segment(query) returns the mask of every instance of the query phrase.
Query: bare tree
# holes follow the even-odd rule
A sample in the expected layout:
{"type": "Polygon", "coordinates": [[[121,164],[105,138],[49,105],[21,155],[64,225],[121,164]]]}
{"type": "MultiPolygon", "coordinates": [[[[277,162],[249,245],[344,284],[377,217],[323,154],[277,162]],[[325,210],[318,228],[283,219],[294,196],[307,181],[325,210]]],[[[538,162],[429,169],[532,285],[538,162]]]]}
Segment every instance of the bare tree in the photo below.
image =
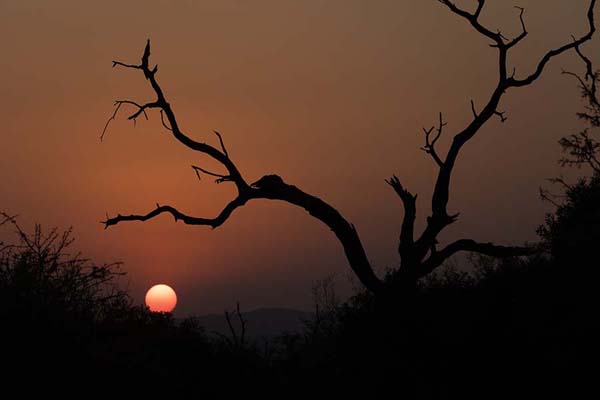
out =
{"type": "Polygon", "coordinates": [[[214,218],[195,217],[183,213],[169,205],[157,205],[155,209],[145,214],[121,215],[109,217],[103,222],[106,228],[124,221],[146,221],[164,213],[169,213],[178,221],[193,225],[205,225],[215,228],[223,224],[236,209],[255,199],[280,200],[302,208],[329,227],[341,243],[350,266],[363,285],[374,293],[387,292],[386,288],[413,288],[418,279],[432,272],[451,256],[462,251],[472,252],[499,257],[528,255],[534,250],[526,247],[510,247],[480,242],[470,239],[461,239],[451,243],[441,249],[437,248],[439,234],[448,226],[456,221],[459,215],[448,213],[447,206],[449,200],[451,175],[459,154],[464,145],[472,139],[491,118],[499,117],[502,122],[506,121],[505,113],[498,110],[502,98],[508,90],[529,86],[541,76],[549,62],[555,57],[571,50],[579,50],[580,46],[591,39],[595,31],[594,14],[595,0],[591,0],[587,14],[589,28],[584,35],[546,53],[539,61],[533,72],[521,78],[517,77],[516,68],[509,72],[508,60],[509,52],[528,36],[523,8],[518,8],[522,31],[512,39],[483,25],[479,20],[487,1],[479,0],[473,13],[460,8],[449,0],[437,0],[441,4],[466,21],[498,51],[498,83],[483,107],[478,112],[475,103],[471,101],[473,119],[468,125],[455,134],[445,156],[441,156],[436,147],[437,142],[444,132],[446,124],[441,113],[437,126],[430,129],[425,129],[425,143],[423,150],[430,155],[439,168],[431,203],[431,212],[427,219],[426,227],[419,237],[415,239],[416,197],[405,188],[396,176],[386,181],[395,191],[404,206],[404,215],[401,227],[398,250],[401,262],[399,267],[391,276],[390,283],[386,284],[375,275],[355,227],[333,207],[321,199],[285,182],[279,175],[265,175],[253,183],[248,183],[228,153],[220,133],[214,132],[220,142],[218,147],[194,140],[182,131],[173,110],[156,78],[158,66],[150,67],[150,42],[147,43],[140,64],[128,64],[115,60],[112,65],[141,71],[156,95],[156,100],[143,104],[128,100],[117,100],[115,111],[104,128],[103,136],[108,125],[123,105],[133,106],[137,110],[128,117],[134,121],[151,109],[159,109],[162,125],[184,146],[207,155],[222,165],[227,172],[222,173],[212,172],[198,166],[191,166],[198,175],[204,174],[216,178],[217,183],[231,183],[237,188],[237,196],[214,218]]]}
{"type": "MultiPolygon", "coordinates": [[[[585,103],[584,110],[578,113],[577,116],[586,123],[587,127],[579,132],[562,138],[558,141],[565,155],[565,156],[558,161],[561,166],[577,167],[588,166],[592,169],[593,174],[600,175],[600,161],[598,153],[600,150],[600,142],[591,135],[591,130],[595,130],[600,127],[600,102],[598,98],[597,87],[600,76],[598,72],[593,70],[593,65],[590,59],[583,54],[579,48],[576,48],[577,53],[584,62],[586,67],[585,75],[582,76],[576,73],[568,71],[563,71],[563,74],[569,75],[575,78],[578,82],[582,97],[585,103]]],[[[565,185],[561,178],[552,180],[565,185]]],[[[573,188],[565,187],[568,190],[573,188]]],[[[542,195],[544,198],[544,191],[542,195]]]]}
{"type": "Polygon", "coordinates": [[[242,312],[240,310],[239,300],[236,304],[236,308],[233,312],[225,311],[224,313],[226,320],[228,326],[233,340],[233,344],[234,344],[236,348],[243,348],[245,344],[246,326],[247,322],[243,316],[242,312]],[[231,319],[232,315],[237,315],[239,321],[239,325],[241,330],[239,336],[238,335],[233,323],[231,319]]]}

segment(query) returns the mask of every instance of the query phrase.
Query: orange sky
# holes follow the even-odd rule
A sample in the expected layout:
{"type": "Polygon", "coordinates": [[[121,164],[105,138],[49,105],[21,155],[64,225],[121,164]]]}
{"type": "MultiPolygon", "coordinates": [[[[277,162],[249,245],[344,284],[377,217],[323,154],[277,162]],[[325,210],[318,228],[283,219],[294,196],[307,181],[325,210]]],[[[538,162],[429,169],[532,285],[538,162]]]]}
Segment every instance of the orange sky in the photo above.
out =
{"type": "MultiPolygon", "coordinates": [[[[340,247],[326,227],[286,204],[251,201],[218,230],[176,224],[166,215],[147,223],[121,224],[106,231],[98,222],[107,213],[147,212],[159,201],[198,216],[213,216],[234,194],[233,187],[197,180],[189,164],[212,165],[204,158],[181,146],[161,128],[159,116],[151,113],[150,121],[139,120],[136,128],[122,117],[112,124],[103,144],[98,139],[115,99],[152,100],[149,88],[139,72],[111,68],[111,59],[138,63],[147,36],[152,39],[153,61],[160,66],[158,77],[185,132],[199,140],[214,141],[211,131],[216,128],[223,134],[230,154],[250,182],[267,173],[275,173],[337,207],[358,228],[370,258],[379,271],[395,263],[402,204],[383,180],[395,172],[410,190],[419,194],[418,212],[422,219],[428,206],[435,172],[434,164],[419,148],[422,144],[421,126],[431,126],[441,110],[449,123],[446,139],[471,118],[470,98],[481,104],[495,84],[496,59],[487,42],[435,0],[181,1],[18,1],[0,0],[0,110],[3,152],[0,161],[0,209],[19,214],[26,227],[38,220],[45,226],[74,227],[78,249],[100,261],[124,260],[132,295],[141,304],[145,290],[155,283],[168,283],[179,293],[178,314],[219,312],[239,301],[244,309],[266,306],[309,308],[311,282],[336,272],[342,285],[349,271],[340,247]]],[[[535,86],[509,93],[500,108],[509,112],[506,125],[492,120],[464,150],[455,169],[449,211],[461,212],[461,219],[447,231],[444,240],[467,235],[479,240],[512,243],[535,239],[535,230],[547,208],[539,202],[538,188],[546,178],[560,174],[558,138],[580,127],[574,114],[581,107],[575,82],[560,75],[561,68],[582,71],[580,61],[571,54],[555,59],[535,86]]],[[[518,5],[525,7],[529,36],[515,52],[514,64],[524,76],[544,52],[585,31],[586,0],[520,0],[518,5]]],[[[520,31],[512,1],[490,0],[483,21],[511,37],[520,31]]],[[[585,46],[588,54],[598,53],[599,40],[585,46]]],[[[476,1],[459,1],[465,8],[476,1]]]]}

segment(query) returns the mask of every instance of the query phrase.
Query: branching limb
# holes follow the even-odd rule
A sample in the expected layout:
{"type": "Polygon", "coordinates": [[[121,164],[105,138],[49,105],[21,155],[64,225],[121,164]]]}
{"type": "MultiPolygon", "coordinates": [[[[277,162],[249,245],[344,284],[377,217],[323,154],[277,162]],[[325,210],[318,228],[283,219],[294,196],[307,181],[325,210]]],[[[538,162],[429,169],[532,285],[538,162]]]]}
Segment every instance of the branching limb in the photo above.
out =
{"type": "Polygon", "coordinates": [[[222,151],[225,155],[225,156],[229,158],[229,156],[223,140],[221,135],[217,130],[213,131],[218,138],[219,140],[222,151]]]}
{"type": "Polygon", "coordinates": [[[474,117],[476,120],[479,116],[476,110],[474,101],[472,98],[470,102],[471,104],[471,109],[474,117]]]}
{"type": "Polygon", "coordinates": [[[399,252],[403,260],[407,257],[412,248],[414,241],[414,225],[416,217],[416,203],[417,195],[413,195],[402,186],[397,176],[394,176],[385,182],[392,187],[400,198],[403,204],[404,210],[404,216],[402,224],[399,245],[399,252]]]}
{"type": "Polygon", "coordinates": [[[239,348],[239,341],[237,335],[236,329],[234,328],[231,320],[230,313],[229,311],[225,311],[224,313],[226,320],[227,323],[232,336],[233,342],[237,348],[238,346],[239,348]]]}
{"type": "Polygon", "coordinates": [[[575,190],[574,189],[574,188],[571,184],[567,183],[563,177],[555,177],[557,178],[552,178],[548,179],[549,182],[553,184],[557,184],[561,186],[562,186],[566,193],[567,192],[575,190]]]}
{"type": "Polygon", "coordinates": [[[228,181],[232,181],[231,177],[229,176],[211,172],[198,166],[192,165],[192,169],[195,171],[197,176],[200,181],[201,177],[200,173],[203,173],[217,178],[214,182],[218,184],[228,181]]]}
{"type": "Polygon", "coordinates": [[[111,121],[115,120],[117,114],[122,104],[123,103],[116,103],[116,106],[113,113],[109,118],[106,123],[103,129],[100,137],[100,141],[102,142],[105,134],[109,125],[111,121]]]}
{"type": "Polygon", "coordinates": [[[496,110],[495,112],[494,110],[494,114],[498,116],[499,117],[501,122],[503,123],[507,121],[509,119],[506,116],[506,112],[501,112],[496,110]]]}
{"type": "Polygon", "coordinates": [[[437,0],[442,4],[449,8],[452,12],[466,19],[478,32],[487,37],[491,39],[495,42],[495,46],[504,46],[504,42],[501,33],[496,33],[483,26],[479,21],[479,17],[483,8],[485,4],[485,0],[478,0],[478,5],[477,9],[474,14],[472,14],[462,9],[461,9],[449,0],[437,0]]]}
{"type": "Polygon", "coordinates": [[[574,166],[578,167],[587,164],[596,172],[600,172],[600,161],[597,157],[597,155],[600,150],[600,143],[589,136],[587,128],[580,133],[571,135],[560,139],[559,143],[562,147],[564,152],[568,153],[568,156],[560,159],[558,163],[562,166],[574,166]]]}
{"type": "Polygon", "coordinates": [[[142,66],[140,65],[134,65],[121,62],[113,60],[112,63],[113,63],[112,67],[121,66],[127,68],[138,69],[142,70],[142,66]]]}
{"type": "Polygon", "coordinates": [[[524,8],[516,6],[514,7],[519,10],[520,10],[520,14],[519,16],[521,24],[522,30],[521,34],[506,44],[506,48],[510,49],[516,45],[525,38],[528,34],[524,20],[524,8]]]}
{"type": "Polygon", "coordinates": [[[160,104],[156,102],[149,103],[142,105],[132,101],[128,100],[117,100],[115,104],[128,104],[133,105],[139,109],[134,113],[129,116],[127,120],[136,120],[143,113],[147,121],[148,117],[146,110],[150,108],[160,108],[160,104]]]}
{"type": "Polygon", "coordinates": [[[533,247],[511,246],[506,246],[496,245],[492,243],[482,243],[467,239],[461,239],[450,244],[438,252],[444,255],[446,258],[458,252],[463,251],[474,252],[490,256],[498,257],[502,258],[532,255],[538,251],[533,247]]]}
{"type": "Polygon", "coordinates": [[[587,15],[589,27],[588,32],[584,35],[577,39],[556,49],[551,50],[543,56],[537,66],[536,70],[529,76],[521,80],[513,78],[508,79],[507,87],[523,87],[531,84],[540,77],[549,61],[553,58],[564,53],[569,50],[576,49],[584,43],[591,39],[596,30],[594,14],[594,11],[596,0],[591,0],[587,15]]]}
{"type": "Polygon", "coordinates": [[[500,258],[524,256],[536,254],[540,251],[533,247],[505,246],[496,245],[491,243],[482,243],[467,239],[460,239],[448,245],[443,249],[438,251],[432,252],[429,258],[422,264],[422,268],[420,272],[420,276],[424,276],[428,274],[443,263],[447,259],[457,253],[463,251],[472,252],[500,258]]]}
{"type": "Polygon", "coordinates": [[[231,313],[225,310],[225,317],[229,328],[232,335],[233,340],[236,346],[236,347],[243,348],[245,343],[246,327],[246,323],[247,323],[240,310],[239,300],[236,304],[236,310],[231,313]],[[232,324],[231,318],[232,314],[237,315],[240,325],[240,334],[238,338],[237,331],[232,324]]]}
{"type": "Polygon", "coordinates": [[[364,286],[375,294],[383,290],[383,283],[375,274],[367,257],[358,234],[354,226],[350,223],[334,208],[322,200],[303,191],[295,186],[286,184],[278,175],[265,175],[226,206],[216,218],[204,218],[188,216],[169,206],[163,206],[157,205],[154,210],[144,215],[120,215],[102,221],[106,228],[121,222],[132,221],[147,221],[163,213],[169,213],[174,216],[176,221],[180,220],[187,224],[194,225],[203,225],[216,228],[223,224],[236,209],[246,204],[251,199],[266,199],[283,201],[304,209],[312,216],[322,222],[331,229],[341,244],[350,266],[364,286]]]}
{"type": "Polygon", "coordinates": [[[423,132],[425,133],[425,145],[421,149],[432,157],[438,166],[442,167],[444,163],[443,162],[438,155],[435,149],[435,145],[441,136],[444,128],[447,124],[443,121],[443,117],[442,113],[439,113],[439,122],[437,127],[432,127],[428,129],[423,128],[423,132]],[[431,140],[431,134],[435,131],[435,136],[431,140]]]}
{"type": "Polygon", "coordinates": [[[493,40],[498,51],[499,81],[486,104],[478,113],[472,101],[471,108],[474,117],[470,124],[455,135],[444,160],[444,164],[440,167],[432,198],[432,214],[428,218],[426,227],[420,238],[415,241],[415,250],[417,254],[417,259],[422,260],[431,249],[431,244],[435,242],[438,234],[456,219],[457,215],[450,215],[447,210],[449,199],[449,189],[453,169],[461,149],[492,117],[497,116],[504,122],[506,118],[505,113],[498,111],[499,104],[508,89],[527,86],[536,81],[541,75],[549,61],[555,57],[569,50],[577,48],[591,39],[596,30],[593,12],[596,4],[596,0],[590,0],[587,16],[589,24],[588,32],[584,35],[570,43],[549,52],[542,57],[533,73],[525,79],[519,80],[513,75],[509,77],[507,64],[508,52],[527,35],[527,31],[524,19],[524,10],[520,9],[521,34],[511,41],[505,41],[502,34],[493,32],[480,24],[478,19],[483,5],[479,3],[477,11],[473,14],[461,9],[449,0],[437,0],[456,14],[466,19],[484,36],[493,40]]]}
{"type": "Polygon", "coordinates": [[[120,222],[133,221],[146,221],[164,213],[170,213],[174,218],[176,222],[181,221],[189,225],[202,225],[209,226],[214,229],[223,224],[236,209],[244,205],[251,198],[244,196],[238,196],[223,209],[217,217],[213,218],[204,218],[191,216],[187,215],[168,205],[161,206],[157,204],[156,208],[150,212],[144,215],[138,215],[134,214],[130,215],[123,215],[119,214],[115,217],[109,218],[100,222],[105,225],[105,229],[120,222]]]}
{"type": "MultiPolygon", "coordinates": [[[[596,77],[596,75],[593,70],[593,66],[592,62],[581,50],[579,45],[575,46],[575,51],[584,62],[586,66],[586,71],[585,78],[594,81],[596,77]]],[[[573,36],[573,40],[575,41],[576,40],[573,36]]]]}
{"type": "Polygon", "coordinates": [[[230,158],[221,135],[215,132],[221,146],[220,150],[208,144],[196,141],[184,134],[180,128],[174,112],[156,78],[157,68],[149,69],[150,40],[145,47],[140,66],[114,61],[112,65],[141,70],[149,82],[156,96],[156,100],[144,108],[160,108],[162,125],[172,132],[173,137],[186,147],[205,154],[219,163],[227,170],[227,174],[218,174],[193,165],[197,175],[201,172],[218,178],[217,182],[232,181],[236,186],[238,194],[215,218],[204,218],[185,215],[171,206],[158,206],[154,210],[144,215],[118,215],[101,222],[107,227],[126,221],[146,221],[164,213],[170,213],[175,219],[191,225],[204,225],[215,228],[223,224],[237,208],[242,206],[252,199],[267,199],[284,201],[302,208],[329,227],[341,243],[351,268],[366,288],[375,293],[382,290],[383,283],[375,274],[367,257],[356,229],[334,208],[322,200],[286,183],[278,175],[266,175],[249,186],[235,164],[230,158]]]}
{"type": "MultiPolygon", "coordinates": [[[[582,89],[584,96],[588,101],[592,107],[600,108],[600,103],[597,96],[597,83],[598,75],[593,69],[593,65],[591,60],[581,51],[580,46],[576,46],[575,50],[578,55],[582,60],[586,67],[586,72],[583,79],[577,74],[567,71],[563,71],[563,73],[574,77],[579,81],[580,87],[582,89]],[[590,80],[589,84],[585,83],[590,80]]],[[[573,36],[574,42],[576,40],[573,36]]]]}
{"type": "Polygon", "coordinates": [[[161,121],[161,123],[165,129],[172,132],[172,128],[168,127],[164,119],[164,113],[162,109],[160,111],[161,121]]]}
{"type": "Polygon", "coordinates": [[[542,201],[546,201],[554,206],[558,209],[561,205],[559,202],[560,200],[558,199],[563,199],[567,196],[563,194],[557,194],[553,193],[546,189],[540,186],[539,190],[539,194],[542,201]]]}
{"type": "Polygon", "coordinates": [[[137,117],[138,118],[142,113],[147,121],[148,120],[148,116],[145,109],[154,108],[158,108],[160,104],[154,103],[150,103],[141,105],[136,102],[129,100],[115,100],[115,108],[113,113],[106,123],[99,140],[103,141],[104,136],[111,121],[115,120],[118,112],[123,104],[127,104],[132,105],[138,108],[136,112],[132,114],[128,117],[128,120],[133,120],[135,126],[137,117]]]}
{"type": "Polygon", "coordinates": [[[227,170],[231,181],[235,183],[239,194],[250,189],[238,169],[228,155],[223,145],[222,138],[218,134],[223,152],[205,143],[196,141],[185,135],[179,127],[175,114],[156,78],[156,74],[158,70],[157,66],[151,69],[149,68],[150,46],[150,41],[148,40],[142,56],[141,63],[137,65],[125,63],[118,61],[113,61],[113,67],[120,66],[143,71],[144,76],[149,82],[156,96],[156,100],[143,105],[131,102],[128,103],[138,107],[138,111],[129,117],[129,119],[135,119],[148,108],[158,108],[161,112],[161,121],[164,127],[173,133],[174,138],[189,148],[202,153],[206,154],[224,166],[227,170]]]}

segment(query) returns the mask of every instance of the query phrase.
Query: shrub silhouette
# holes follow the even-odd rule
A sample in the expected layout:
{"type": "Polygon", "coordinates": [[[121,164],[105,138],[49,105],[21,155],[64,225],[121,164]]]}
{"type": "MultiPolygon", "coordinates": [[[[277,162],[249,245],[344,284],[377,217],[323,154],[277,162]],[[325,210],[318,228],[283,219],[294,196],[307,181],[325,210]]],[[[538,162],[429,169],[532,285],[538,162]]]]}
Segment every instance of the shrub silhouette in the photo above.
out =
{"type": "Polygon", "coordinates": [[[176,387],[193,387],[202,381],[205,389],[215,388],[228,382],[233,374],[248,385],[266,384],[262,378],[269,375],[262,354],[251,346],[230,346],[223,341],[210,339],[194,317],[178,321],[169,313],[152,313],[144,306],[136,306],[118,281],[124,274],[119,263],[97,264],[76,253],[69,253],[73,242],[70,229],[63,233],[55,229],[45,233],[38,224],[30,235],[21,228],[14,217],[1,213],[0,226],[7,229],[14,228],[16,236],[14,243],[0,243],[0,342],[3,346],[2,362],[11,367],[2,375],[7,385],[24,381],[69,382],[59,386],[61,391],[75,391],[81,385],[86,383],[97,387],[100,380],[109,388],[130,387],[138,392],[151,383],[153,389],[176,387]]]}
{"type": "Polygon", "coordinates": [[[600,176],[597,172],[589,178],[582,178],[576,183],[572,185],[566,185],[561,204],[557,204],[555,212],[547,215],[545,224],[538,228],[538,232],[554,258],[559,262],[565,264],[570,264],[570,270],[574,273],[581,273],[581,269],[597,269],[598,253],[597,247],[600,242],[600,176]]]}
{"type": "Polygon", "coordinates": [[[553,204],[556,208],[554,212],[547,215],[544,224],[538,228],[538,232],[552,255],[559,263],[569,264],[571,269],[580,272],[586,268],[588,274],[594,270],[594,263],[597,258],[597,252],[595,248],[600,241],[600,162],[598,156],[600,143],[596,137],[600,126],[600,106],[597,90],[599,76],[598,72],[594,72],[591,61],[579,51],[580,56],[586,61],[586,71],[584,76],[570,72],[563,73],[575,77],[580,88],[584,107],[577,115],[587,126],[579,132],[560,138],[559,143],[565,155],[559,161],[559,165],[578,168],[587,167],[591,173],[582,177],[574,184],[567,183],[562,177],[549,180],[558,185],[563,192],[559,195],[555,195],[546,190],[541,190],[542,198],[553,204]]]}
{"type": "Polygon", "coordinates": [[[67,253],[72,242],[70,229],[61,234],[55,229],[44,234],[40,226],[36,225],[33,233],[29,234],[22,230],[15,219],[1,213],[4,227],[11,226],[16,230],[17,242],[0,246],[0,317],[4,323],[2,334],[5,343],[11,343],[7,348],[18,366],[56,371],[56,366],[52,366],[52,361],[72,358],[80,362],[96,332],[97,325],[108,318],[113,318],[131,306],[126,293],[118,287],[116,280],[122,274],[118,263],[97,265],[77,254],[67,253]]]}
{"type": "Polygon", "coordinates": [[[32,236],[21,236],[17,246],[3,245],[1,284],[4,360],[14,366],[11,372],[22,374],[32,380],[40,376],[57,380],[65,378],[95,385],[100,379],[106,387],[178,388],[185,389],[201,387],[206,391],[221,390],[235,380],[234,393],[237,389],[270,391],[293,387],[300,391],[321,387],[341,393],[358,390],[391,389],[410,398],[450,398],[474,394],[490,398],[495,394],[514,394],[517,389],[540,395],[576,384],[578,389],[585,383],[585,369],[581,361],[590,359],[589,350],[598,335],[597,323],[590,316],[595,314],[594,292],[581,291],[582,283],[572,271],[552,257],[508,258],[475,257],[471,259],[472,268],[449,265],[420,283],[413,297],[398,298],[395,304],[363,290],[339,305],[330,280],[323,280],[314,292],[318,313],[303,332],[286,334],[271,342],[268,349],[253,344],[233,345],[226,340],[209,338],[194,318],[176,321],[171,313],[150,313],[145,307],[134,306],[125,292],[113,286],[121,271],[109,269],[108,273],[91,275],[94,264],[75,255],[69,256],[61,244],[68,235],[44,235],[38,227],[32,236]],[[88,291],[90,276],[100,285],[88,291]]]}

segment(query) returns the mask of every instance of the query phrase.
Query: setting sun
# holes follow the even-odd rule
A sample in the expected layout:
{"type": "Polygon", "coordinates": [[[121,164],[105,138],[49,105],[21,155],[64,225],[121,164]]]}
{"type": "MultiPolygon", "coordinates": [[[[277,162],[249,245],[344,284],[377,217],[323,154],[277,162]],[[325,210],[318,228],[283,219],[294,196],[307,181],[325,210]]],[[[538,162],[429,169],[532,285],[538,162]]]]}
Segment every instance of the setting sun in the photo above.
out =
{"type": "Polygon", "coordinates": [[[177,296],[174,290],[170,286],[163,284],[158,284],[150,288],[146,294],[145,298],[145,302],[151,311],[156,312],[171,312],[175,307],[177,303],[177,296]]]}

